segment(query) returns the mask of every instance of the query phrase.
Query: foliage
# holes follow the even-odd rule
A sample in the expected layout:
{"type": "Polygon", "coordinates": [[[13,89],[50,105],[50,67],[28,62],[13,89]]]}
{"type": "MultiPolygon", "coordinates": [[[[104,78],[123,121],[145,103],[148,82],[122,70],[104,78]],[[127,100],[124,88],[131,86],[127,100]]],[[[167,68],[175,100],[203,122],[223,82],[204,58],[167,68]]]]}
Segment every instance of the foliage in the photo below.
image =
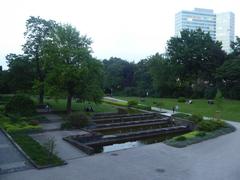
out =
{"type": "Polygon", "coordinates": [[[21,147],[24,151],[36,164],[40,166],[53,165],[62,165],[63,163],[63,162],[60,158],[53,154],[54,155],[49,156],[49,153],[46,148],[42,146],[37,142],[34,140],[29,136],[25,134],[20,134],[12,133],[11,135],[16,143],[21,147]]]}
{"type": "Polygon", "coordinates": [[[51,56],[50,61],[52,65],[52,69],[47,78],[49,92],[53,95],[63,94],[67,96],[67,105],[66,109],[69,114],[72,109],[72,98],[76,96],[83,101],[87,100],[89,101],[100,102],[103,95],[101,88],[102,68],[101,63],[97,60],[91,57],[90,51],[91,39],[85,36],[81,36],[79,32],[75,28],[70,25],[59,25],[55,29],[55,36],[51,42],[49,42],[49,49],[51,49],[51,56]]]}
{"type": "Polygon", "coordinates": [[[121,106],[125,107],[129,105],[128,104],[127,102],[113,101],[108,100],[104,99],[103,102],[117,106],[121,106]]]}
{"type": "Polygon", "coordinates": [[[67,119],[71,124],[74,128],[82,128],[88,126],[90,124],[90,120],[88,116],[86,114],[80,113],[71,113],[68,117],[67,119]]]}
{"type": "Polygon", "coordinates": [[[183,30],[180,37],[172,37],[167,43],[167,52],[170,58],[171,64],[181,65],[182,69],[178,73],[179,80],[182,82],[186,81],[190,81],[190,83],[194,83],[198,78],[205,80],[211,81],[214,79],[213,74],[218,66],[219,67],[223,62],[225,57],[226,56],[224,52],[221,48],[221,44],[212,40],[209,33],[207,34],[200,29],[195,31],[189,30],[183,30]]]}
{"type": "Polygon", "coordinates": [[[192,114],[189,118],[189,120],[195,123],[196,124],[201,123],[199,122],[203,121],[203,117],[200,115],[193,114],[193,116],[192,114]]]}
{"type": "Polygon", "coordinates": [[[38,85],[37,84],[39,95],[39,104],[43,104],[44,93],[45,79],[48,71],[50,67],[48,63],[47,64],[47,60],[49,56],[49,50],[50,50],[47,45],[47,43],[52,37],[53,30],[55,29],[56,24],[54,21],[50,20],[48,21],[39,17],[34,17],[32,16],[27,20],[26,25],[26,30],[24,34],[26,39],[26,41],[23,47],[24,54],[28,56],[33,68],[36,75],[36,81],[35,81],[38,85]]]}
{"type": "Polygon", "coordinates": [[[214,99],[214,98],[216,95],[217,91],[216,87],[210,86],[206,88],[204,92],[204,98],[209,99],[214,99]]]}
{"type": "Polygon", "coordinates": [[[220,90],[218,90],[215,98],[215,103],[218,109],[218,110],[222,109],[223,98],[222,94],[220,90]]]}
{"type": "Polygon", "coordinates": [[[184,141],[176,141],[176,140],[179,136],[173,138],[169,140],[166,140],[165,143],[171,146],[178,147],[185,147],[185,146],[197,143],[210,139],[215,138],[219,136],[227,134],[235,131],[236,129],[235,127],[231,125],[226,123],[226,126],[224,127],[211,132],[207,132],[201,131],[196,130],[182,135],[180,135],[186,138],[184,141]]]}
{"type": "Polygon", "coordinates": [[[238,57],[240,56],[240,37],[237,36],[235,41],[230,43],[232,44],[230,45],[233,51],[229,56],[232,58],[233,56],[233,58],[238,57]]]}
{"type": "Polygon", "coordinates": [[[171,116],[185,119],[189,119],[191,116],[187,114],[181,113],[176,113],[171,116]]]}
{"type": "Polygon", "coordinates": [[[225,61],[223,65],[217,69],[216,76],[217,80],[218,80],[220,85],[220,89],[223,93],[223,96],[226,97],[234,99],[240,99],[240,78],[239,80],[240,74],[240,59],[234,59],[226,61],[225,61]]]}
{"type": "Polygon", "coordinates": [[[128,102],[128,106],[137,106],[138,105],[138,101],[134,100],[129,100],[128,102]]]}
{"type": "Polygon", "coordinates": [[[33,65],[28,56],[24,55],[8,54],[6,57],[8,64],[9,69],[8,70],[8,81],[9,87],[11,92],[31,92],[33,85],[35,77],[35,73],[34,70],[33,65]]]}
{"type": "Polygon", "coordinates": [[[174,139],[177,141],[183,141],[187,139],[185,136],[179,136],[174,139]]]}
{"type": "Polygon", "coordinates": [[[200,122],[199,121],[197,128],[201,131],[205,131],[209,132],[214,131],[221,128],[226,126],[225,122],[220,120],[205,120],[200,122]]]}
{"type": "Polygon", "coordinates": [[[20,133],[25,132],[32,132],[37,131],[41,129],[40,126],[34,125],[32,125],[27,122],[20,119],[17,119],[13,121],[10,117],[7,117],[1,114],[0,115],[0,127],[1,127],[7,131],[7,132],[11,133],[22,132],[20,133]]]}
{"type": "Polygon", "coordinates": [[[183,103],[187,102],[186,101],[185,97],[179,97],[178,100],[178,102],[183,103]]]}
{"type": "Polygon", "coordinates": [[[163,56],[157,53],[157,54],[154,55],[149,57],[148,59],[149,63],[149,72],[152,78],[152,83],[155,94],[159,96],[171,96],[176,89],[177,84],[176,77],[176,72],[178,68],[178,66],[173,66],[168,59],[163,58],[163,56]]]}
{"type": "Polygon", "coordinates": [[[104,81],[103,85],[105,90],[107,90],[107,89],[114,92],[117,91],[122,90],[127,87],[132,87],[133,85],[134,79],[134,75],[135,65],[132,63],[127,62],[126,60],[122,60],[121,58],[112,57],[108,60],[103,60],[104,70],[104,81]]]}
{"type": "Polygon", "coordinates": [[[133,107],[135,107],[135,108],[144,110],[149,111],[151,111],[151,106],[143,105],[144,104],[139,104],[133,107]]]}
{"type": "Polygon", "coordinates": [[[128,113],[128,109],[124,108],[117,108],[118,112],[118,114],[127,114],[128,113]]]}
{"type": "Polygon", "coordinates": [[[73,127],[71,123],[72,122],[66,121],[61,124],[61,129],[72,129],[73,127]]]}
{"type": "Polygon", "coordinates": [[[34,114],[35,112],[35,105],[33,100],[29,97],[25,95],[16,95],[12,97],[10,101],[6,104],[5,108],[5,112],[7,113],[14,114],[22,116],[29,116],[34,114]]]}

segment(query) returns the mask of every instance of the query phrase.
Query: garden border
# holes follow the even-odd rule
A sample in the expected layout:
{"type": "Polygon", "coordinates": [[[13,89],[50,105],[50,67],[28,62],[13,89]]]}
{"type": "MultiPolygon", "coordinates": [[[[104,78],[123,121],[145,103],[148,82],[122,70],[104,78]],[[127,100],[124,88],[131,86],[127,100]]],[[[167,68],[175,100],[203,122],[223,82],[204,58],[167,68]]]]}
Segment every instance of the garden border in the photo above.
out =
{"type": "Polygon", "coordinates": [[[11,136],[11,135],[6,132],[3,128],[0,128],[0,129],[3,133],[10,141],[17,149],[33,166],[38,169],[50,168],[53,167],[62,166],[68,164],[65,160],[61,160],[63,161],[63,164],[59,165],[49,165],[41,166],[36,164],[23,150],[14,140],[11,136]]]}

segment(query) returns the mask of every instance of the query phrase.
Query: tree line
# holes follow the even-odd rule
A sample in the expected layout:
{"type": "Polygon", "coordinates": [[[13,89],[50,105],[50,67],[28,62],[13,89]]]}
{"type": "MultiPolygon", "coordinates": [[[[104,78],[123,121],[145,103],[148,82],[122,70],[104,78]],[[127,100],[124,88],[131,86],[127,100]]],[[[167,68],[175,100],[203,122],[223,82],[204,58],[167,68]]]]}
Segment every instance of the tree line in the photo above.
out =
{"type": "Polygon", "coordinates": [[[1,93],[15,93],[19,92],[24,93],[38,94],[38,104],[44,104],[44,96],[47,95],[54,97],[66,97],[67,101],[67,112],[71,112],[72,99],[75,97],[80,99],[80,101],[91,101],[98,102],[101,100],[103,93],[101,86],[102,82],[102,66],[101,62],[92,56],[91,43],[93,42],[87,36],[81,35],[79,31],[71,25],[58,23],[52,20],[46,20],[39,17],[30,17],[26,22],[26,30],[24,34],[25,39],[25,43],[23,46],[23,54],[8,54],[6,57],[9,69],[1,72],[1,85],[0,89],[1,93]]]}
{"type": "Polygon", "coordinates": [[[187,30],[183,30],[180,37],[171,37],[167,43],[166,54],[161,54],[157,53],[142,60],[136,63],[127,61],[117,57],[113,57],[100,61],[92,56],[91,41],[89,37],[80,34],[78,30],[71,25],[58,23],[52,20],[46,20],[39,17],[30,17],[26,22],[26,30],[24,34],[25,42],[23,46],[23,54],[8,54],[6,57],[8,65],[8,70],[0,71],[0,93],[14,93],[21,92],[34,94],[38,94],[39,104],[43,104],[44,96],[46,95],[54,97],[66,97],[67,101],[67,111],[71,113],[71,103],[73,98],[77,98],[81,101],[89,101],[100,102],[103,93],[113,95],[167,97],[207,98],[209,99],[215,97],[217,90],[220,90],[225,98],[240,99],[240,38],[236,37],[236,41],[231,44],[233,52],[227,55],[222,49],[221,43],[217,41],[213,41],[208,33],[205,33],[200,29],[193,31],[187,30]]]}
{"type": "Polygon", "coordinates": [[[219,89],[225,98],[240,99],[240,39],[238,36],[235,42],[231,43],[232,53],[227,55],[222,49],[222,44],[217,41],[213,41],[208,33],[205,33],[200,29],[193,31],[187,30],[183,30],[180,37],[171,37],[167,44],[166,54],[158,54],[158,53],[140,61],[138,63],[128,62],[119,58],[112,58],[103,61],[104,69],[104,83],[105,93],[116,95],[137,96],[171,97],[204,98],[210,99],[214,98],[219,89]]]}

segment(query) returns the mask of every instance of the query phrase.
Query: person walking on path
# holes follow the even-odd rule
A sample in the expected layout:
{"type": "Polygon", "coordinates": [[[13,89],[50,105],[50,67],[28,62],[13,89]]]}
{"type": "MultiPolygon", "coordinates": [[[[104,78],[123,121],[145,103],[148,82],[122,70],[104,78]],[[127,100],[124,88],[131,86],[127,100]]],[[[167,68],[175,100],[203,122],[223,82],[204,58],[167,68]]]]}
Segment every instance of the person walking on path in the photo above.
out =
{"type": "Polygon", "coordinates": [[[175,110],[175,106],[174,105],[172,109],[173,113],[174,115],[175,110]]]}
{"type": "Polygon", "coordinates": [[[179,106],[177,105],[176,104],[175,111],[177,112],[179,110],[179,106]]]}

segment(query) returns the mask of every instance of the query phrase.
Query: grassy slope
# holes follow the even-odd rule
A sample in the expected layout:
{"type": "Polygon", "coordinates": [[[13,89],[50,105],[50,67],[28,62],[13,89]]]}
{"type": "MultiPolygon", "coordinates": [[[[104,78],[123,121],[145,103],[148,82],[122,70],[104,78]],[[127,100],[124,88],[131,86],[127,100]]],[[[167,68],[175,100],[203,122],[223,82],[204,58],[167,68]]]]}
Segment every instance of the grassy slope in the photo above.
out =
{"type": "MultiPolygon", "coordinates": [[[[178,103],[176,99],[164,98],[145,98],[144,97],[145,101],[140,103],[149,105],[153,106],[157,106],[152,102],[160,102],[162,108],[171,109],[172,109],[173,106],[178,105],[179,105],[179,111],[194,114],[200,114],[204,116],[207,116],[212,117],[215,115],[217,108],[215,104],[213,105],[209,105],[207,104],[207,100],[203,99],[199,99],[193,100],[193,104],[178,103]]],[[[221,111],[221,117],[224,119],[236,121],[240,121],[240,101],[234,100],[227,100],[227,99],[223,101],[223,107],[221,111]]],[[[128,100],[132,99],[137,100],[140,102],[140,98],[138,97],[116,97],[124,100],[128,100]]]]}
{"type": "MultiPolygon", "coordinates": [[[[93,107],[94,112],[116,112],[116,108],[113,106],[105,103],[99,104],[97,104],[91,103],[92,109],[93,107]]],[[[62,99],[56,100],[58,101],[51,99],[47,99],[49,100],[45,100],[45,103],[49,103],[52,107],[53,109],[58,111],[62,111],[66,110],[66,100],[62,99]]],[[[83,111],[85,106],[86,108],[88,105],[88,103],[78,103],[75,101],[73,101],[72,104],[72,109],[75,111],[83,111]]]]}

